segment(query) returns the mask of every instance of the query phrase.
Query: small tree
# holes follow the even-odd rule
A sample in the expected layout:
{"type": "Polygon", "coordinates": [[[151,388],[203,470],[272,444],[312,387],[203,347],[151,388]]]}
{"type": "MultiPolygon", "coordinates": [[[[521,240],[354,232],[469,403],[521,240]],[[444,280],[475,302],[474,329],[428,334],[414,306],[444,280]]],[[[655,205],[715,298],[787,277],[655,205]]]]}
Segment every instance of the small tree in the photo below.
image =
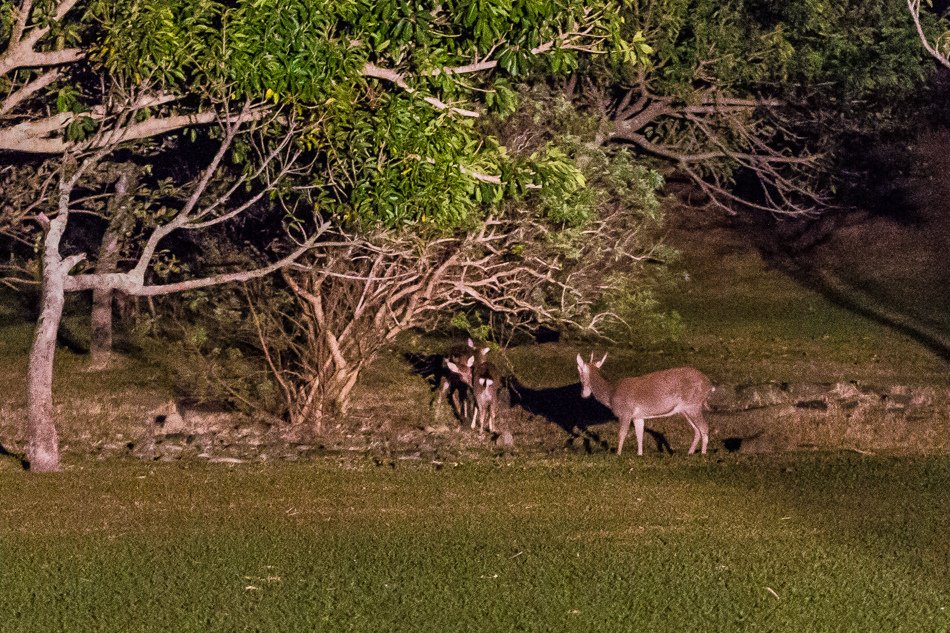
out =
{"type": "MultiPolygon", "coordinates": [[[[28,439],[27,460],[32,471],[41,472],[59,470],[58,439],[52,405],[53,363],[57,333],[67,292],[86,290],[119,291],[132,296],[151,296],[168,294],[236,281],[244,281],[269,274],[298,260],[319,238],[319,229],[307,236],[299,223],[289,227],[296,235],[296,246],[280,259],[263,267],[184,279],[168,283],[153,283],[149,273],[157,257],[162,240],[177,231],[205,230],[240,216],[271,193],[296,168],[300,150],[295,146],[293,128],[279,143],[261,145],[260,159],[247,172],[230,175],[224,171],[225,160],[239,138],[250,139],[267,124],[261,121],[246,131],[250,120],[259,118],[249,103],[233,116],[225,112],[222,117],[222,137],[216,152],[196,179],[179,185],[180,204],[163,207],[142,244],[135,263],[125,271],[105,272],[72,272],[88,255],[82,252],[62,253],[63,237],[72,215],[76,213],[85,180],[117,146],[97,137],[93,144],[100,149],[79,155],[67,154],[63,159],[54,196],[48,201],[49,215],[39,215],[45,231],[42,247],[42,289],[40,314],[30,354],[28,373],[28,439]],[[227,180],[223,186],[210,187],[214,177],[227,180]],[[245,187],[252,187],[256,190],[248,196],[245,187]]],[[[121,122],[129,120],[131,112],[116,116],[117,126],[101,133],[122,137],[121,122]]],[[[112,196],[123,196],[120,189],[112,196]]]]}
{"type": "MultiPolygon", "coordinates": [[[[320,429],[325,419],[347,412],[350,394],[362,370],[392,341],[406,330],[440,328],[459,314],[489,314],[495,327],[509,331],[543,326],[602,333],[626,317],[643,315],[617,312],[609,300],[633,291],[648,292],[646,262],[661,263],[670,253],[658,242],[662,218],[655,192],[663,181],[656,173],[634,162],[626,150],[591,144],[597,123],[581,116],[563,99],[538,90],[524,93],[521,111],[488,128],[510,149],[509,157],[535,180],[519,195],[485,209],[486,215],[449,230],[416,225],[407,230],[377,228],[371,231],[354,224],[330,228],[311,252],[281,272],[282,286],[263,281],[246,287],[247,316],[234,317],[235,303],[221,302],[223,319],[246,324],[240,333],[229,327],[208,327],[206,331],[225,333],[207,340],[194,359],[208,358],[210,350],[225,350],[217,356],[233,373],[217,371],[218,391],[243,406],[266,400],[282,417],[320,429]]],[[[428,198],[417,201],[419,206],[433,204],[428,198]]]]}

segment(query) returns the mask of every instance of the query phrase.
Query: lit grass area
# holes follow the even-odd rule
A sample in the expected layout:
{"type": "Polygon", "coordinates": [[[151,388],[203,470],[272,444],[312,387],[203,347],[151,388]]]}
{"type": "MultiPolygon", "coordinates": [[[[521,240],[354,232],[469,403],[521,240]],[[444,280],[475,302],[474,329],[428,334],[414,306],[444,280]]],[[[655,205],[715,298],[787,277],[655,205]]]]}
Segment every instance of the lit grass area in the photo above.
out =
{"type": "Polygon", "coordinates": [[[782,272],[769,267],[759,255],[745,246],[702,255],[711,245],[700,248],[693,242],[684,248],[683,268],[690,278],[663,296],[663,305],[681,315],[686,330],[678,342],[654,344],[634,352],[626,362],[633,370],[648,370],[681,362],[694,364],[724,382],[802,381],[827,382],[856,380],[870,383],[950,385],[946,362],[912,338],[867,317],[840,306],[818,292],[802,286],[782,272]]]}
{"type": "Polygon", "coordinates": [[[950,457],[890,458],[812,454],[764,457],[693,458],[571,457],[447,464],[408,462],[323,462],[227,466],[128,463],[75,465],[57,476],[31,476],[11,468],[0,468],[0,631],[28,631],[945,631],[950,629],[950,457]]]}

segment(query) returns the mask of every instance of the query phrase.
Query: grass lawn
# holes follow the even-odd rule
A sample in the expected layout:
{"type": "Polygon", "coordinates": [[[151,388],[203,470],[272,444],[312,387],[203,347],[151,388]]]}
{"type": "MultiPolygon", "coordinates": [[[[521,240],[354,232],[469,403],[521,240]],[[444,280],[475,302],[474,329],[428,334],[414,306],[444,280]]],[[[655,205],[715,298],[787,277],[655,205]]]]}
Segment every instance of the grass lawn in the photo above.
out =
{"type": "Polygon", "coordinates": [[[949,631],[950,619],[950,457],[867,457],[850,454],[790,454],[766,456],[691,457],[541,456],[460,463],[337,461],[243,465],[80,463],[53,477],[29,475],[4,462],[0,471],[0,631],[824,631],[949,631]]]}

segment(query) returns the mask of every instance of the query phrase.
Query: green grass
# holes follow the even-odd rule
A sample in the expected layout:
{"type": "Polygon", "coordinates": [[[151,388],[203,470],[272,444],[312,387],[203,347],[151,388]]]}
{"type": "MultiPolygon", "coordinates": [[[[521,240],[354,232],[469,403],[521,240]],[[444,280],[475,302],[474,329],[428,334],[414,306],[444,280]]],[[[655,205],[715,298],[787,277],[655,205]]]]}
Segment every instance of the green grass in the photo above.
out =
{"type": "Polygon", "coordinates": [[[31,476],[7,466],[0,470],[0,630],[13,631],[910,631],[950,631],[950,457],[890,458],[813,454],[792,456],[669,459],[604,456],[520,459],[456,464],[339,462],[226,466],[81,463],[54,477],[31,476]]]}

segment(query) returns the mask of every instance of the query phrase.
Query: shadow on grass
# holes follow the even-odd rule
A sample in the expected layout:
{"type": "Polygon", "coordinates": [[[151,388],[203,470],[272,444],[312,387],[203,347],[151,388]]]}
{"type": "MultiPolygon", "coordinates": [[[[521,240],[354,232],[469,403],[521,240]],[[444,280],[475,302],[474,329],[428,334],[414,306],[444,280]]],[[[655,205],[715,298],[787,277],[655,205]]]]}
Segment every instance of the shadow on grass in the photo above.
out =
{"type": "Polygon", "coordinates": [[[947,272],[946,253],[950,245],[950,174],[947,170],[946,143],[950,141],[950,121],[944,121],[939,127],[921,133],[910,145],[905,142],[872,148],[859,158],[865,177],[856,181],[847,197],[858,208],[842,213],[828,213],[816,218],[782,219],[760,215],[745,220],[747,234],[751,235],[764,259],[806,288],[815,291],[834,304],[908,336],[945,361],[950,360],[950,277],[947,272]],[[894,173],[906,173],[906,177],[894,178],[894,173]]]}
{"type": "MultiPolygon", "coordinates": [[[[510,406],[520,408],[530,414],[540,417],[562,429],[569,436],[565,444],[569,449],[579,445],[589,454],[597,450],[610,451],[610,444],[601,434],[590,429],[591,425],[598,425],[616,421],[616,418],[608,408],[593,398],[583,398],[581,384],[577,383],[556,387],[534,389],[522,384],[515,376],[506,378],[506,387],[510,395],[510,406]]],[[[671,446],[663,433],[646,427],[645,432],[656,442],[656,451],[672,454],[671,446]]]]}
{"type": "Polygon", "coordinates": [[[9,451],[6,447],[0,444],[0,459],[7,458],[11,459],[17,462],[22,469],[27,470],[29,469],[29,463],[23,455],[9,451]]]}
{"type": "Polygon", "coordinates": [[[427,383],[432,394],[429,406],[437,408],[443,405],[441,398],[440,387],[443,381],[447,381],[450,387],[446,395],[453,417],[462,424],[467,422],[463,413],[459,408],[455,397],[457,381],[445,365],[445,356],[438,354],[421,354],[409,352],[404,354],[405,359],[409,364],[415,374],[423,378],[427,383]]]}

